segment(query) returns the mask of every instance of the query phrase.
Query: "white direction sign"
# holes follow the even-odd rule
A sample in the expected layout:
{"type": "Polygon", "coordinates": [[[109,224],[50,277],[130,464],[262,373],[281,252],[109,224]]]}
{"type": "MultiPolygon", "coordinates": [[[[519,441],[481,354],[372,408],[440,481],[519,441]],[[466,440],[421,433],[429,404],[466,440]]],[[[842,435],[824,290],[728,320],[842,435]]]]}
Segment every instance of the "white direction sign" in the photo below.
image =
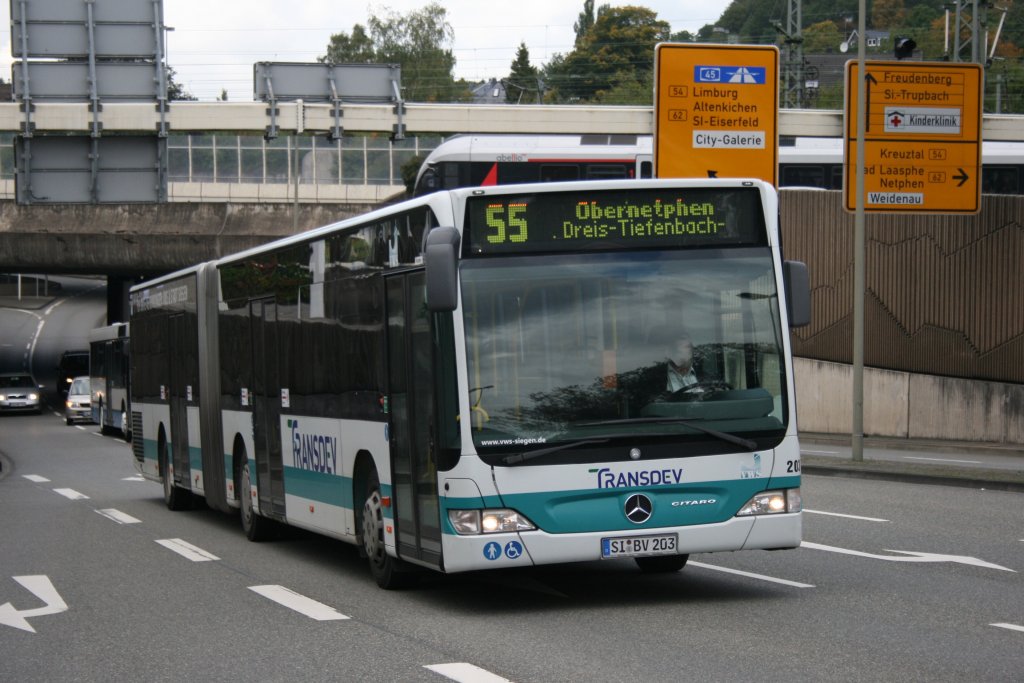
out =
{"type": "Polygon", "coordinates": [[[965,556],[895,550],[886,550],[886,552],[902,553],[899,555],[881,555],[803,541],[800,547],[820,550],[881,560],[899,562],[930,563],[948,562],[965,564],[980,567],[1012,572],[1016,573],[1014,570],[976,558],[965,556]]]}
{"type": "Polygon", "coordinates": [[[22,630],[35,633],[35,629],[28,623],[28,618],[49,615],[67,611],[68,607],[46,575],[33,575],[29,576],[16,576],[12,578],[46,604],[42,607],[17,611],[10,602],[0,605],[0,623],[9,626],[22,630]]]}

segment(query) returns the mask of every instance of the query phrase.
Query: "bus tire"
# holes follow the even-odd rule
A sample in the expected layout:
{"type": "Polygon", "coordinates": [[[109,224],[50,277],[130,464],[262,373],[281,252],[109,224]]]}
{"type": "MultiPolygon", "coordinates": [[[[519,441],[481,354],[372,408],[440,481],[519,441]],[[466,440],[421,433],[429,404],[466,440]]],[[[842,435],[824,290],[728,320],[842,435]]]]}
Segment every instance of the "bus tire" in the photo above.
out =
{"type": "Polygon", "coordinates": [[[108,425],[108,417],[106,413],[106,406],[101,399],[99,407],[100,427],[100,431],[102,435],[110,435],[111,429],[108,425]]]}
{"type": "Polygon", "coordinates": [[[180,511],[191,507],[190,493],[175,485],[173,478],[170,474],[166,439],[161,431],[159,440],[158,453],[159,468],[163,486],[163,495],[165,503],[168,509],[174,511],[180,511]]]}
{"type": "Polygon", "coordinates": [[[240,513],[241,526],[246,536],[250,541],[257,542],[269,539],[272,534],[272,520],[262,516],[255,512],[252,497],[249,461],[244,455],[241,461],[239,481],[240,513]]]}
{"type": "Polygon", "coordinates": [[[643,573],[670,573],[679,571],[684,568],[688,560],[688,554],[682,554],[680,555],[674,555],[643,557],[634,558],[634,561],[643,573]]]}
{"type": "Polygon", "coordinates": [[[384,529],[383,504],[378,476],[375,469],[371,469],[366,480],[364,503],[360,512],[359,527],[361,531],[362,549],[367,557],[372,575],[379,587],[386,589],[395,589],[408,586],[414,580],[415,574],[406,564],[388,554],[385,546],[384,529]]]}

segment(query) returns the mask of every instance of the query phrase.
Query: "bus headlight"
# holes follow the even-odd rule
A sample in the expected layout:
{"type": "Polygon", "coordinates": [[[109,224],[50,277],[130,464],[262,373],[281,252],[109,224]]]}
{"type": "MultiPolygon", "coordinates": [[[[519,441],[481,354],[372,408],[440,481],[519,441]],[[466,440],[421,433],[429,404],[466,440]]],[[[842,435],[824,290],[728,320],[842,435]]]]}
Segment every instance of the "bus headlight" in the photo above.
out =
{"type": "Polygon", "coordinates": [[[513,532],[537,529],[523,514],[511,509],[486,509],[482,510],[448,510],[449,520],[456,532],[461,535],[466,535],[513,532]]]}
{"type": "Polygon", "coordinates": [[[755,495],[738,511],[736,516],[747,516],[799,512],[802,508],[802,501],[799,488],[762,492],[755,495]]]}

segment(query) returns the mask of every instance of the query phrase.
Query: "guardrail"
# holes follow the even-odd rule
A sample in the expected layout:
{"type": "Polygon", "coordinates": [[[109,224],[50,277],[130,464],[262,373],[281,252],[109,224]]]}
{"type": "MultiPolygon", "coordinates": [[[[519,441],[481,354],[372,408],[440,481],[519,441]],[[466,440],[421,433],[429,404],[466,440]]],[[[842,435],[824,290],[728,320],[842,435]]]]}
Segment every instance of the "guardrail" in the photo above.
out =
{"type": "MultiPolygon", "coordinates": [[[[653,134],[653,106],[493,105],[402,103],[399,110],[393,105],[343,104],[341,120],[344,132],[385,133],[389,135],[450,134],[461,132],[498,133],[556,133],[653,134]]],[[[280,134],[327,133],[335,129],[334,105],[299,101],[277,103],[272,121],[266,102],[171,102],[166,118],[170,133],[213,131],[265,133],[273,126],[280,134]]],[[[34,134],[49,132],[90,133],[95,120],[88,103],[36,103],[30,116],[34,134]]],[[[151,103],[104,102],[99,118],[103,134],[155,132],[160,129],[161,117],[151,103]]],[[[837,137],[843,135],[843,111],[782,109],[779,113],[779,135],[837,137]]],[[[1024,141],[1024,117],[1017,115],[985,114],[983,118],[983,140],[1024,141]]],[[[22,132],[26,116],[18,103],[0,103],[0,131],[22,132]]]]}

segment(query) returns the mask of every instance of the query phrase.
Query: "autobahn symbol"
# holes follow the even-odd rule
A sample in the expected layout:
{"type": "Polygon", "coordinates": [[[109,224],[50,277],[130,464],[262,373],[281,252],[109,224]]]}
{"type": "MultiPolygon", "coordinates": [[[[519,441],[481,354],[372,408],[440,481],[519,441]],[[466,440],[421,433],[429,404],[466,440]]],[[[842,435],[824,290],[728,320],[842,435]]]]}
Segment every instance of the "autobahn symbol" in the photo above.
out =
{"type": "Polygon", "coordinates": [[[67,611],[68,607],[46,575],[13,576],[12,578],[39,599],[45,603],[43,607],[39,607],[32,609],[18,610],[9,602],[0,605],[0,623],[9,626],[32,633],[36,632],[29,622],[28,618],[55,614],[67,611]]]}

